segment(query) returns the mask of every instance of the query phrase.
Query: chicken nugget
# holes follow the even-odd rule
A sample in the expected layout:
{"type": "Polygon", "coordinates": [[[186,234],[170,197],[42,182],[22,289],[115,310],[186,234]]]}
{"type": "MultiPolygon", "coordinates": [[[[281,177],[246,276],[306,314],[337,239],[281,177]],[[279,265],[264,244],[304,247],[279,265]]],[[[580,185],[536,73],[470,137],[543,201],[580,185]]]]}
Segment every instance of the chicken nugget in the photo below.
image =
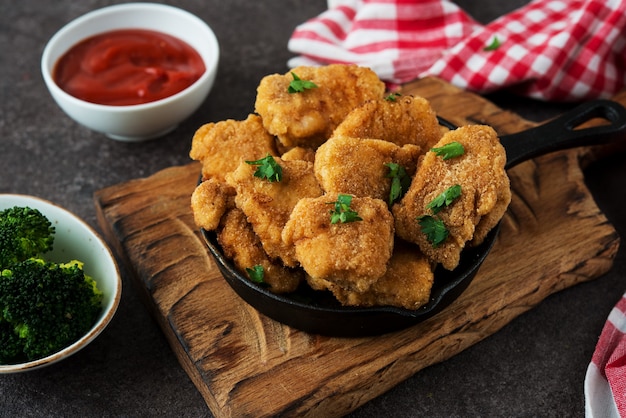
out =
{"type": "Polygon", "coordinates": [[[473,247],[481,244],[492,229],[497,226],[507,209],[512,197],[510,187],[508,183],[508,177],[506,181],[507,185],[502,187],[497,190],[498,194],[497,200],[492,210],[481,217],[479,222],[476,226],[472,239],[470,243],[473,247]]]}
{"type": "Polygon", "coordinates": [[[422,252],[448,270],[452,270],[458,265],[461,253],[467,242],[476,239],[475,243],[480,242],[491,228],[500,220],[507,208],[511,198],[509,180],[505,170],[506,154],[494,130],[489,126],[470,125],[448,132],[434,147],[441,148],[456,141],[464,146],[464,154],[446,160],[434,151],[426,153],[421,162],[409,189],[400,202],[393,207],[397,235],[405,240],[418,244],[422,252]],[[436,229],[442,230],[442,226],[449,234],[442,243],[431,241],[421,228],[427,222],[438,223],[436,229]],[[443,197],[450,198],[452,188],[459,186],[460,195],[440,207],[440,211],[427,207],[443,197]]]}
{"type": "Polygon", "coordinates": [[[351,194],[361,197],[370,197],[389,201],[389,196],[392,180],[389,176],[390,168],[385,164],[392,163],[398,164],[404,168],[408,177],[415,173],[417,162],[421,153],[419,145],[406,145],[402,147],[386,141],[375,139],[365,139],[346,137],[333,137],[317,149],[314,166],[316,176],[325,192],[335,192],[351,194]]]}
{"type": "Polygon", "coordinates": [[[393,253],[388,265],[386,273],[364,292],[350,291],[338,286],[333,286],[329,289],[343,305],[352,306],[391,306],[414,310],[428,303],[435,276],[430,262],[414,245],[401,241],[396,241],[393,253]]]}
{"type": "Polygon", "coordinates": [[[256,160],[262,158],[268,154],[277,155],[275,144],[275,138],[264,129],[261,119],[258,115],[250,114],[243,122],[230,119],[214,123],[209,123],[200,127],[193,136],[190,157],[202,163],[202,175],[204,179],[214,177],[223,182],[225,175],[236,169],[242,159],[256,160]]]}
{"type": "Polygon", "coordinates": [[[303,270],[287,268],[277,261],[270,259],[263,249],[259,239],[246,219],[245,214],[240,210],[235,208],[230,210],[224,215],[217,234],[217,238],[225,256],[232,260],[238,270],[244,275],[248,276],[246,269],[252,269],[256,266],[263,266],[263,282],[269,286],[269,290],[275,293],[287,293],[295,291],[303,279],[303,270]]]}
{"type": "Polygon", "coordinates": [[[241,163],[236,170],[226,176],[227,183],[236,190],[235,202],[237,207],[244,212],[268,255],[273,258],[280,258],[286,266],[297,266],[294,247],[283,244],[281,234],[284,226],[297,202],[302,198],[320,196],[322,191],[314,175],[312,163],[298,160],[294,161],[284,161],[279,158],[274,159],[282,169],[282,177],[280,181],[271,182],[266,179],[255,176],[256,166],[245,162],[241,163]]]}
{"type": "Polygon", "coordinates": [[[268,132],[278,137],[283,146],[289,147],[300,146],[307,148],[316,148],[329,138],[334,130],[343,120],[349,112],[366,101],[383,97],[385,90],[385,85],[371,69],[354,65],[333,64],[328,66],[312,67],[304,66],[298,67],[283,75],[275,74],[264,77],[258,86],[255,107],[256,112],[262,117],[263,123],[268,132]],[[293,73],[301,80],[313,82],[316,87],[293,93],[288,92],[290,84],[294,79],[293,73]]]}
{"type": "Polygon", "coordinates": [[[350,112],[334,131],[333,136],[345,136],[361,138],[373,138],[392,142],[400,146],[408,144],[418,145],[425,151],[431,148],[442,137],[442,131],[435,113],[430,104],[425,98],[419,97],[396,95],[390,95],[391,99],[384,99],[370,100],[350,112]]]}
{"type": "Polygon", "coordinates": [[[339,198],[338,193],[330,193],[320,197],[301,199],[295,207],[283,231],[282,237],[286,244],[295,247],[296,258],[310,278],[307,278],[315,289],[317,281],[328,281],[347,289],[363,292],[384,275],[393,250],[394,238],[393,218],[385,202],[378,199],[353,197],[348,208],[356,212],[361,219],[350,222],[331,223],[331,212],[339,198]]]}
{"type": "Polygon", "coordinates": [[[195,224],[199,227],[209,231],[217,228],[221,218],[226,211],[235,206],[234,201],[235,190],[226,184],[219,181],[214,178],[209,178],[198,185],[194,190],[191,197],[191,207],[194,218],[195,224]]]}
{"type": "Polygon", "coordinates": [[[316,151],[310,148],[294,147],[289,150],[281,155],[281,159],[286,161],[289,160],[299,160],[308,161],[313,163],[315,159],[315,155],[316,151]]]}

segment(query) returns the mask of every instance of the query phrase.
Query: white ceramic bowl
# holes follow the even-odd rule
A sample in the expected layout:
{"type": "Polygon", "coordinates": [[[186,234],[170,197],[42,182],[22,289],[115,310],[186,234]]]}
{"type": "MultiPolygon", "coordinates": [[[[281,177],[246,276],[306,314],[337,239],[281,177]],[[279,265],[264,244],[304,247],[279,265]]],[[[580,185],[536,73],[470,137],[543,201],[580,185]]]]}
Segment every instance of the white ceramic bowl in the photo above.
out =
{"type": "Polygon", "coordinates": [[[126,3],[92,11],[72,21],[62,28],[49,40],[42,54],[41,69],[44,81],[56,103],[75,121],[95,131],[101,132],[114,139],[125,141],[140,141],[156,138],[169,132],[198,109],[211,90],[216,76],[219,58],[219,45],[214,33],[206,23],[189,12],[171,6],[151,3],[126,3]],[[123,106],[100,105],[80,100],[62,90],[53,80],[52,73],[57,60],[69,49],[82,40],[100,33],[118,29],[144,29],[157,31],[171,35],[186,42],[198,52],[204,61],[206,71],[196,82],[181,92],[169,97],[146,104],[123,106]]]}
{"type": "Polygon", "coordinates": [[[27,206],[41,211],[51,222],[55,229],[55,238],[52,252],[44,254],[44,258],[57,262],[67,262],[73,259],[84,261],[84,272],[93,277],[98,287],[103,293],[102,311],[97,321],[87,334],[71,345],[60,351],[44,358],[25,363],[10,365],[0,365],[0,374],[22,372],[37,369],[57,362],[79,351],[96,338],[104,329],[112,319],[120,301],[121,295],[121,280],[119,270],[112,252],[94,230],[76,216],[64,209],[50,202],[31,196],[12,194],[0,194],[0,210],[16,206],[22,207],[27,206]]]}

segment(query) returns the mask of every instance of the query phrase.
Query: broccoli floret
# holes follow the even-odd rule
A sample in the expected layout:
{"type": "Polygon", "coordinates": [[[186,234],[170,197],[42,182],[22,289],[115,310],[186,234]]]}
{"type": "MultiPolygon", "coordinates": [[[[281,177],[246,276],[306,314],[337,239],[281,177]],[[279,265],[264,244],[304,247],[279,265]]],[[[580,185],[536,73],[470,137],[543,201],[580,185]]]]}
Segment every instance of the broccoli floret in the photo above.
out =
{"type": "Polygon", "coordinates": [[[83,336],[95,323],[102,308],[102,293],[97,287],[95,281],[82,270],[82,263],[77,261],[61,264],[46,261],[36,258],[31,258],[0,271],[0,363],[11,364],[43,358],[68,346],[83,336]]]}
{"type": "Polygon", "coordinates": [[[18,359],[22,356],[23,346],[22,342],[20,341],[18,333],[14,329],[11,323],[7,321],[0,320],[0,364],[6,364],[18,362],[13,359],[18,359]]]}
{"type": "Polygon", "coordinates": [[[55,230],[48,218],[36,209],[28,207],[20,207],[17,206],[0,211],[0,269],[5,268],[14,263],[22,261],[32,257],[37,257],[53,248],[55,230]]]}

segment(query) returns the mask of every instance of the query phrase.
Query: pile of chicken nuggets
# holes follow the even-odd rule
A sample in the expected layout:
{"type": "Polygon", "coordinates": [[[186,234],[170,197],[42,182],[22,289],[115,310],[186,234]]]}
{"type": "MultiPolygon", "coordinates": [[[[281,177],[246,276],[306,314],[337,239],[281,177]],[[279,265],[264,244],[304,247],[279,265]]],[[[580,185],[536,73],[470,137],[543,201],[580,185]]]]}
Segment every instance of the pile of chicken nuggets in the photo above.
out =
{"type": "Polygon", "coordinates": [[[201,126],[193,136],[190,157],[202,163],[202,179],[190,199],[196,225],[215,233],[224,253],[244,275],[261,271],[263,284],[275,293],[290,293],[305,284],[316,290],[329,290],[341,304],[352,306],[394,306],[415,310],[429,301],[436,265],[452,271],[459,263],[461,251],[468,245],[478,245],[502,217],[511,200],[509,180],[505,171],[506,156],[495,131],[488,126],[468,125],[451,131],[441,127],[429,102],[423,98],[386,92],[384,83],[369,68],[339,64],[320,67],[298,67],[286,73],[266,76],[258,86],[254,112],[244,120],[226,120],[201,126]],[[281,179],[273,181],[258,175],[259,161],[269,156],[281,169],[281,179]],[[426,218],[445,230],[440,241],[434,242],[427,230],[426,218]],[[333,219],[333,210],[340,207],[355,215],[347,221],[333,219]],[[451,144],[464,151],[449,158],[436,151],[451,144]],[[398,182],[391,173],[393,168],[400,168],[407,188],[398,193],[398,182]],[[307,81],[308,87],[293,92],[290,86],[295,79],[307,81]],[[432,202],[443,202],[438,208],[432,202]],[[457,191],[451,198],[449,190],[457,191]]]}

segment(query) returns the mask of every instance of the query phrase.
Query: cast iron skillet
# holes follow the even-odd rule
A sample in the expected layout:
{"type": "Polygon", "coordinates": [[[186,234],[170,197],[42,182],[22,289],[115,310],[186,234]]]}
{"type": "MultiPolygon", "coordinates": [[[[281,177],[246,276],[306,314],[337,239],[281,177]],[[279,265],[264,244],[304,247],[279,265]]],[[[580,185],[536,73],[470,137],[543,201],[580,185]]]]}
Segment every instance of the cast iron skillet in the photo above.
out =
{"type": "MultiPolygon", "coordinates": [[[[310,333],[330,336],[353,337],[382,334],[410,326],[430,317],[444,309],[466,289],[494,244],[499,229],[499,225],[487,235],[483,243],[476,247],[463,249],[459,266],[451,272],[437,266],[430,301],[418,310],[410,310],[392,307],[342,307],[329,292],[312,291],[306,284],[292,294],[277,295],[254,283],[236,269],[229,259],[224,256],[213,232],[202,230],[202,234],[224,277],[239,296],[258,311],[277,321],[310,333]]],[[[528,159],[554,151],[574,147],[608,143],[626,138],[626,109],[616,102],[605,100],[597,100],[582,105],[546,124],[516,134],[503,136],[500,139],[506,151],[508,169],[528,159]],[[576,129],[579,125],[594,118],[607,119],[608,124],[584,129],[576,129]]],[[[454,129],[453,125],[440,118],[441,125],[454,129]]]]}

